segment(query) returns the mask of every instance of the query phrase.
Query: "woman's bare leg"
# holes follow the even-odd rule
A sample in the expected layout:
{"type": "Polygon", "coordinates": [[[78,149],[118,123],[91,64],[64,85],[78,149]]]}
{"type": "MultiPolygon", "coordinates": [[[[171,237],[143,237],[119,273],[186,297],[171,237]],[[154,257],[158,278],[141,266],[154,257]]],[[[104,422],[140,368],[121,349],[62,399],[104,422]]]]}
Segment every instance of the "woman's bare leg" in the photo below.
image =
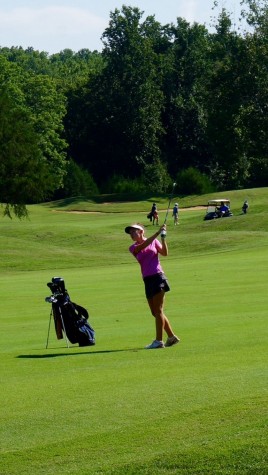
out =
{"type": "Polygon", "coordinates": [[[167,334],[169,338],[175,335],[171,327],[170,323],[168,319],[164,313],[164,308],[165,292],[161,291],[152,298],[147,300],[152,314],[155,318],[156,332],[156,340],[161,341],[163,340],[163,332],[164,330],[167,334]]]}

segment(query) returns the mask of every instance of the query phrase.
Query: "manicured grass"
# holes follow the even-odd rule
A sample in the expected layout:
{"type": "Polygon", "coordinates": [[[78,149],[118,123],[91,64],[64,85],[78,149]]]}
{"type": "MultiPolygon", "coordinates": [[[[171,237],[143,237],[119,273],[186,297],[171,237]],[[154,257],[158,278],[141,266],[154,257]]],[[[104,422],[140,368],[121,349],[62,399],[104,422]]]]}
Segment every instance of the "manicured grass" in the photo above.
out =
{"type": "MultiPolygon", "coordinates": [[[[153,320],[148,311],[138,265],[127,250],[131,240],[122,231],[125,225],[136,220],[144,221],[144,210],[130,211],[127,203],[120,213],[90,214],[73,214],[53,211],[48,205],[30,207],[30,221],[1,219],[1,332],[0,336],[2,388],[0,395],[1,419],[1,448],[0,475],[27,475],[154,474],[255,474],[267,473],[267,305],[266,288],[268,256],[267,236],[268,226],[264,211],[266,203],[256,198],[258,209],[251,207],[248,216],[237,214],[231,218],[203,223],[203,211],[181,211],[179,227],[168,227],[169,256],[162,261],[172,288],[166,299],[166,312],[182,342],[177,346],[156,351],[147,351],[142,348],[154,338],[153,320]],[[96,347],[79,348],[76,344],[67,349],[64,340],[57,341],[53,328],[50,334],[49,348],[45,350],[51,306],[44,299],[50,293],[46,283],[55,275],[63,276],[72,299],[89,309],[91,322],[96,331],[96,347]]],[[[147,235],[155,229],[147,222],[147,235]]],[[[261,190],[251,190],[252,196],[259,196],[261,190]]]]}

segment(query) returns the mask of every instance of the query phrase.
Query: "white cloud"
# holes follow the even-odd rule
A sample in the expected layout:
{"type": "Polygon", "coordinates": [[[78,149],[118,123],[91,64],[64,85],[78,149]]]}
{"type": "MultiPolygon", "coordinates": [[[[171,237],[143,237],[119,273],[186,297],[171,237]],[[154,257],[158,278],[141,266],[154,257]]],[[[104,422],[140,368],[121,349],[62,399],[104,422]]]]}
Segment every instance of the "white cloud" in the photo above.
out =
{"type": "Polygon", "coordinates": [[[184,0],[180,5],[180,11],[182,11],[184,13],[181,15],[180,16],[186,19],[189,23],[193,23],[195,20],[197,15],[198,7],[198,2],[195,0],[184,0]]]}
{"type": "Polygon", "coordinates": [[[67,48],[77,51],[83,48],[102,51],[102,44],[100,38],[109,23],[109,13],[117,8],[121,10],[121,4],[133,4],[145,12],[144,18],[148,15],[154,15],[161,24],[176,23],[177,17],[182,17],[190,23],[196,22],[210,26],[212,17],[218,17],[219,9],[223,6],[231,10],[233,24],[238,20],[240,8],[240,0],[221,0],[218,8],[212,11],[213,0],[167,0],[163,1],[149,0],[133,0],[124,2],[123,0],[13,0],[0,0],[0,47],[22,46],[24,48],[30,46],[37,50],[46,51],[51,54],[67,48]],[[58,1],[58,5],[47,6],[48,2],[58,1]],[[68,7],[68,2],[72,5],[68,7]]]}
{"type": "Polygon", "coordinates": [[[100,45],[99,39],[104,30],[107,26],[107,21],[101,17],[93,14],[87,10],[79,8],[53,6],[42,8],[16,8],[7,12],[0,11],[0,46],[22,46],[23,48],[31,46],[35,49],[40,49],[50,52],[55,52],[59,51],[59,47],[53,48],[53,41],[60,45],[60,49],[69,48],[76,50],[84,48],[97,49],[100,45]],[[5,43],[2,42],[2,38],[5,38],[5,43]],[[91,48],[91,42],[94,46],[91,48]]]}

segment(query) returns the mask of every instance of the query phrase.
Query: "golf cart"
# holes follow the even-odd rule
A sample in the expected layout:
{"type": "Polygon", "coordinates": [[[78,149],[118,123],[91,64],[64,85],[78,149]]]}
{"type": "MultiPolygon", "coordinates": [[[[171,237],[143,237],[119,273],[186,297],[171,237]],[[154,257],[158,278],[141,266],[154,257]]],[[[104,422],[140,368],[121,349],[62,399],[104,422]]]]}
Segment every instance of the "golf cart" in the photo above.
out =
{"type": "Polygon", "coordinates": [[[208,203],[206,213],[204,220],[211,220],[224,217],[229,217],[233,215],[231,211],[230,210],[230,200],[226,199],[216,199],[214,200],[209,200],[208,203]]]}

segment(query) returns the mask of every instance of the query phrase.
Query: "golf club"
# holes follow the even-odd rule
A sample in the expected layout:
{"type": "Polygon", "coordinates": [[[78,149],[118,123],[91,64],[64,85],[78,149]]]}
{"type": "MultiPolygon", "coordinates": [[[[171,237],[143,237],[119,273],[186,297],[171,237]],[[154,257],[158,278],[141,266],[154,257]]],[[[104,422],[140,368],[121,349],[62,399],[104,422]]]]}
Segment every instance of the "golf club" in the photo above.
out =
{"type": "Polygon", "coordinates": [[[171,201],[173,197],[174,191],[176,184],[174,181],[172,191],[170,197],[167,210],[164,222],[165,225],[167,220],[167,219],[170,208],[171,201]]]}

